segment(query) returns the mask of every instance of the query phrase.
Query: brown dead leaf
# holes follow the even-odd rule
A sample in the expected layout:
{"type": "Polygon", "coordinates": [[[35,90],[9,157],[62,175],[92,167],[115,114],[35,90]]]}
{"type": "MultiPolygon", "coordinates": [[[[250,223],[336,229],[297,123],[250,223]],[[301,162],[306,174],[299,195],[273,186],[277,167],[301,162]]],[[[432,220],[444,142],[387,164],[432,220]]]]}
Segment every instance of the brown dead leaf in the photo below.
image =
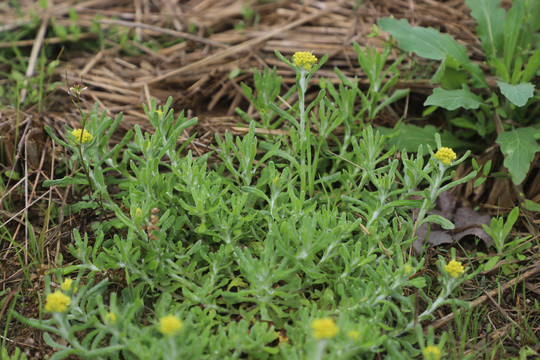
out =
{"type": "MultiPolygon", "coordinates": [[[[418,237],[413,244],[415,251],[420,254],[426,242],[432,246],[437,246],[443,244],[451,244],[459,241],[466,236],[473,236],[483,240],[488,248],[493,239],[483,230],[482,224],[489,225],[491,217],[487,215],[481,215],[473,209],[466,207],[460,207],[456,209],[456,199],[449,192],[445,191],[436,199],[436,208],[428,213],[430,215],[438,215],[443,217],[454,223],[455,227],[453,230],[444,230],[437,224],[423,224],[417,229],[416,234],[418,237]]],[[[416,218],[417,211],[415,211],[412,218],[416,218]]]]}

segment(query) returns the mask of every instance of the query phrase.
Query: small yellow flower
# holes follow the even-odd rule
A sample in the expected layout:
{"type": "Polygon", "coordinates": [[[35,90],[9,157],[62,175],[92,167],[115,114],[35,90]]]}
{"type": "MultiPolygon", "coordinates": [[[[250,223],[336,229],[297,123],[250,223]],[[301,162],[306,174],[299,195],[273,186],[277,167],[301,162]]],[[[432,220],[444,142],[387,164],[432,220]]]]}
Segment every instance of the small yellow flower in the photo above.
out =
{"type": "Polygon", "coordinates": [[[71,133],[75,138],[75,144],[82,144],[89,143],[93,140],[93,135],[85,129],[76,129],[71,132],[71,133]]]}
{"type": "Polygon", "coordinates": [[[452,260],[446,265],[445,269],[452,277],[457,278],[462,274],[464,273],[464,268],[462,265],[462,263],[454,260],[452,260]]]}
{"type": "Polygon", "coordinates": [[[349,331],[348,336],[350,338],[354,340],[357,340],[359,338],[360,334],[358,331],[354,331],[353,329],[353,331],[349,331]]]}
{"type": "Polygon", "coordinates": [[[61,292],[57,291],[48,295],[47,294],[45,309],[48,312],[60,312],[58,313],[65,312],[70,303],[70,298],[61,292]]]}
{"type": "Polygon", "coordinates": [[[328,339],[332,338],[336,336],[339,330],[335,322],[332,318],[319,318],[312,321],[311,327],[313,330],[313,334],[316,339],[328,339]]]}
{"type": "Polygon", "coordinates": [[[63,291],[67,291],[70,290],[73,282],[73,280],[69,278],[65,278],[61,286],[61,288],[63,291]]]}
{"type": "Polygon", "coordinates": [[[407,274],[411,272],[412,272],[413,268],[410,265],[406,264],[404,270],[405,274],[407,274]]]}
{"type": "Polygon", "coordinates": [[[135,211],[135,216],[138,217],[142,217],[143,213],[141,208],[139,207],[137,207],[135,211]]]}
{"type": "Polygon", "coordinates": [[[440,350],[437,346],[426,346],[423,351],[424,359],[429,360],[439,360],[441,355],[441,351],[440,350]]]}
{"type": "Polygon", "coordinates": [[[113,312],[108,312],[105,316],[105,321],[112,325],[114,325],[116,322],[117,317],[115,313],[113,312]]]}
{"type": "Polygon", "coordinates": [[[293,60],[295,65],[298,66],[302,66],[307,70],[311,70],[313,64],[315,64],[318,60],[314,55],[309,52],[296,52],[293,56],[293,60]]]}
{"type": "Polygon", "coordinates": [[[182,321],[175,316],[173,315],[167,315],[159,319],[160,325],[159,331],[165,335],[169,335],[169,336],[182,329],[183,325],[182,321]]]}
{"type": "Polygon", "coordinates": [[[441,147],[435,154],[435,158],[436,158],[441,161],[444,165],[450,165],[452,161],[457,159],[457,155],[456,154],[451,148],[445,147],[441,147]]]}
{"type": "Polygon", "coordinates": [[[160,117],[162,116],[163,112],[163,110],[161,109],[157,109],[156,112],[160,117]]]}

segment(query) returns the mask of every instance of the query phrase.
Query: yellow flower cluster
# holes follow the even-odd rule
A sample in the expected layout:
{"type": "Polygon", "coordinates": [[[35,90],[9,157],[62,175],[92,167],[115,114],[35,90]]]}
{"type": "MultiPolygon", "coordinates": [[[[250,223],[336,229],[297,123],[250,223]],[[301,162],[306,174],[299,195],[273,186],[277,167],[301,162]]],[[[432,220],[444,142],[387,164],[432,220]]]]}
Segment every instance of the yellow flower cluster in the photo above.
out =
{"type": "Polygon", "coordinates": [[[426,346],[423,351],[424,359],[429,360],[439,360],[441,355],[441,351],[440,350],[437,346],[426,346]]]}
{"type": "Polygon", "coordinates": [[[454,260],[452,260],[446,265],[445,269],[452,277],[457,278],[462,274],[464,273],[464,268],[462,265],[462,263],[454,260]]]}
{"type": "Polygon", "coordinates": [[[90,143],[93,139],[93,135],[85,129],[76,129],[71,132],[71,133],[75,138],[75,144],[81,144],[90,143]]]}
{"type": "Polygon", "coordinates": [[[441,161],[444,165],[450,165],[452,161],[457,159],[457,155],[456,154],[451,148],[445,147],[441,147],[435,154],[435,158],[436,158],[441,161]]]}
{"type": "Polygon", "coordinates": [[[332,338],[336,336],[339,330],[335,322],[332,318],[319,318],[312,321],[311,327],[313,330],[313,336],[317,339],[328,339],[332,338]]]}
{"type": "Polygon", "coordinates": [[[113,325],[116,323],[117,317],[115,313],[113,312],[108,312],[105,316],[105,321],[113,325]]]}
{"type": "Polygon", "coordinates": [[[73,282],[73,280],[69,278],[65,278],[61,286],[61,288],[63,291],[67,291],[70,290],[73,282]]]}
{"type": "Polygon", "coordinates": [[[159,319],[160,325],[159,330],[162,334],[167,335],[169,336],[182,329],[183,325],[182,321],[175,316],[173,315],[167,315],[159,319]]]}
{"type": "Polygon", "coordinates": [[[45,310],[49,312],[60,312],[58,313],[65,312],[70,303],[70,298],[61,292],[57,291],[48,295],[47,296],[46,301],[45,310]]]}
{"type": "Polygon", "coordinates": [[[313,64],[315,64],[318,60],[314,55],[309,52],[296,52],[293,56],[293,60],[295,65],[298,66],[302,66],[307,70],[311,70],[313,64]]]}

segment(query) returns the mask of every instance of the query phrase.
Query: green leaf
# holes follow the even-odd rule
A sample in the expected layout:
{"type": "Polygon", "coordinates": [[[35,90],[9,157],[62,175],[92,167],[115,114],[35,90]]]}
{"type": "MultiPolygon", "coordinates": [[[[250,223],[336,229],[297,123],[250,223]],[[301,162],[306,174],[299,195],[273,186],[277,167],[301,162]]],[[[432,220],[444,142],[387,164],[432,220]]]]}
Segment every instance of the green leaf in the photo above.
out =
{"type": "Polygon", "coordinates": [[[534,32],[540,28],[540,2],[538,1],[531,1],[528,5],[528,13],[529,19],[530,31],[534,32]]]}
{"type": "Polygon", "coordinates": [[[498,257],[500,256],[493,256],[495,257],[491,257],[483,266],[483,271],[487,272],[488,271],[492,269],[498,262],[500,258],[498,257]]]}
{"type": "Polygon", "coordinates": [[[521,82],[527,82],[531,80],[536,74],[538,70],[540,67],[540,49],[536,49],[533,54],[529,59],[526,66],[521,75],[521,82]]]}
{"type": "Polygon", "coordinates": [[[231,291],[229,290],[233,287],[244,288],[248,286],[248,284],[243,281],[241,277],[236,277],[231,281],[227,287],[227,291],[231,291]]]}
{"type": "Polygon", "coordinates": [[[441,86],[444,89],[450,90],[455,89],[460,89],[463,84],[467,83],[468,77],[469,77],[467,73],[447,67],[446,68],[443,75],[440,80],[441,86]]]}
{"type": "Polygon", "coordinates": [[[448,53],[454,58],[463,64],[470,64],[465,47],[459,44],[451,37],[447,34],[442,34],[438,31],[432,28],[413,27],[404,19],[398,20],[390,18],[383,18],[378,21],[379,28],[391,34],[397,41],[401,49],[408,52],[414,52],[422,57],[434,60],[444,60],[448,53]]]}
{"type": "Polygon", "coordinates": [[[519,207],[515,206],[509,214],[505,223],[503,227],[503,232],[506,238],[510,233],[519,216],[519,207]]]}
{"type": "Polygon", "coordinates": [[[524,204],[525,208],[530,211],[535,212],[540,212],[540,204],[537,203],[528,199],[525,199],[524,204]]]}
{"type": "MultiPolygon", "coordinates": [[[[394,146],[398,149],[407,151],[408,152],[418,152],[419,145],[423,145],[423,152],[419,155],[423,155],[427,154],[427,147],[424,145],[429,145],[433,148],[437,147],[436,143],[434,139],[435,134],[439,132],[434,126],[430,125],[423,127],[410,124],[399,124],[393,129],[378,127],[377,129],[381,134],[386,136],[386,142],[389,147],[394,146]]],[[[480,145],[464,141],[454,136],[451,132],[445,131],[441,136],[442,141],[445,145],[454,149],[482,149],[480,145]]]]}
{"type": "Polygon", "coordinates": [[[504,27],[500,25],[505,23],[506,12],[500,6],[500,0],[466,0],[466,4],[471,10],[471,16],[474,17],[478,24],[476,30],[477,33],[481,39],[482,45],[488,59],[492,56],[502,55],[504,39],[504,27]]]}
{"type": "Polygon", "coordinates": [[[530,98],[534,96],[534,92],[535,86],[530,83],[522,83],[517,85],[513,85],[500,81],[496,81],[502,94],[512,103],[517,106],[524,106],[530,98]]]}
{"type": "Polygon", "coordinates": [[[439,225],[444,229],[446,230],[450,230],[455,228],[455,226],[452,222],[445,218],[441,216],[437,215],[429,215],[421,222],[424,223],[429,222],[438,224],[439,225]]]}
{"type": "Polygon", "coordinates": [[[516,0],[513,4],[509,11],[505,22],[504,31],[504,62],[509,71],[512,67],[512,62],[521,55],[521,46],[525,45],[523,41],[525,40],[524,36],[525,30],[529,31],[524,23],[527,14],[526,13],[525,5],[523,0],[516,0]]]}
{"type": "Polygon", "coordinates": [[[477,109],[482,103],[481,97],[477,96],[464,86],[462,89],[456,90],[447,90],[440,88],[436,88],[433,90],[433,94],[428,97],[424,104],[425,106],[432,105],[436,105],[444,108],[448,110],[454,110],[461,107],[467,109],[477,109]]]}
{"type": "Polygon", "coordinates": [[[536,152],[540,151],[540,146],[537,141],[536,134],[540,131],[532,127],[527,127],[510,131],[502,132],[498,137],[496,141],[501,147],[501,152],[505,155],[504,166],[508,169],[514,183],[517,185],[521,184],[529,171],[530,165],[534,158],[536,152]]]}

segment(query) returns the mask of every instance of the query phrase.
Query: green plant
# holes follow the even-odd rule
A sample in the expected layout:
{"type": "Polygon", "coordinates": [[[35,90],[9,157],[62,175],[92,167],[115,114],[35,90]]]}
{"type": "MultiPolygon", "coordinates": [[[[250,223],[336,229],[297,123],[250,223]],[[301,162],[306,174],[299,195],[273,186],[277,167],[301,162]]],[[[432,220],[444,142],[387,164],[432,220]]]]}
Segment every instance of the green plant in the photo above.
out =
{"type": "Polygon", "coordinates": [[[511,231],[518,218],[519,212],[519,208],[515,207],[508,215],[506,223],[502,217],[492,218],[491,221],[490,226],[482,225],[486,233],[492,237],[494,245],[497,251],[497,254],[489,259],[484,265],[484,270],[487,271],[494,267],[502,258],[506,261],[502,268],[504,273],[510,273],[515,269],[514,259],[524,260],[525,258],[523,252],[531,247],[532,243],[526,241],[531,237],[529,236],[520,238],[518,237],[511,241],[507,241],[511,231]]]}
{"type": "Polygon", "coordinates": [[[4,360],[27,360],[27,356],[18,348],[15,348],[15,350],[10,357],[9,353],[6,348],[2,347],[1,351],[0,352],[0,358],[4,360]]]}
{"type": "Polygon", "coordinates": [[[397,41],[402,50],[414,52],[420,57],[441,61],[439,68],[430,81],[440,85],[426,101],[425,105],[438,106],[453,112],[449,124],[462,129],[461,136],[466,137],[475,134],[491,137],[496,130],[498,143],[504,156],[504,164],[508,170],[514,184],[519,185],[525,179],[536,152],[540,151],[540,145],[536,142],[540,137],[540,123],[535,115],[540,97],[534,93],[535,86],[532,81],[540,68],[540,51],[535,33],[540,27],[540,6],[538,2],[525,0],[516,0],[508,12],[499,7],[500,0],[468,0],[466,2],[478,24],[477,31],[491,73],[497,77],[496,85],[491,83],[478,64],[471,61],[464,46],[459,44],[447,34],[443,35],[433,28],[411,27],[407,21],[388,18],[379,19],[381,29],[391,34],[397,41]],[[455,109],[465,109],[456,117],[455,109]]]}
{"type": "Polygon", "coordinates": [[[348,146],[332,143],[334,123],[343,121],[342,113],[325,98],[327,91],[321,90],[313,102],[305,104],[308,83],[321,64],[311,53],[296,53],[292,60],[276,54],[297,73],[298,102],[286,111],[273,104],[270,108],[288,128],[288,133],[271,142],[257,139],[254,121],[243,138],[226,134],[214,148],[222,160],[211,169],[208,165],[209,154],[196,158],[187,149],[194,136],[178,145],[179,136],[198,120],[174,115],[171,98],[160,108],[154,101],[144,110],[155,132],[144,134],[137,125],[111,150],[107,142],[122,116],[114,120],[95,109],[82,117],[93,138],[83,146],[83,131],[73,136],[66,128],[67,142],[47,129],[53,139],[73,152],[69,163],[75,171],[85,161],[87,175],[78,174],[48,181],[45,185],[92,187],[92,191],[71,208],[75,212],[83,208],[113,214],[91,225],[94,232],[82,234],[74,228],[71,252],[78,262],[53,271],[54,278],[46,280],[44,315],[38,319],[17,318],[23,322],[44,330],[47,343],[59,350],[52,358],[59,359],[70,354],[95,358],[195,358],[199,359],[230,358],[284,359],[327,358],[374,358],[378,351],[403,359],[419,356],[424,346],[417,347],[416,325],[432,319],[435,310],[444,305],[464,305],[451,294],[480,270],[464,269],[460,262],[438,259],[438,285],[424,290],[431,277],[423,272],[424,259],[408,255],[418,225],[434,222],[451,229],[453,224],[438,215],[428,215],[440,193],[477,176],[475,171],[458,180],[451,169],[467,159],[468,153],[459,158],[436,137],[437,153],[428,146],[428,156],[384,149],[384,137],[368,126],[352,136],[348,146]],[[345,155],[336,167],[326,151],[331,148],[345,155]],[[425,305],[418,314],[414,309],[418,296],[425,305]],[[333,331],[320,331],[321,322],[333,325],[333,331]],[[55,334],[65,340],[65,346],[48,334],[55,334]],[[111,186],[118,186],[119,192],[111,196],[111,186]],[[419,209],[419,215],[413,218],[413,209],[419,209]]]}

